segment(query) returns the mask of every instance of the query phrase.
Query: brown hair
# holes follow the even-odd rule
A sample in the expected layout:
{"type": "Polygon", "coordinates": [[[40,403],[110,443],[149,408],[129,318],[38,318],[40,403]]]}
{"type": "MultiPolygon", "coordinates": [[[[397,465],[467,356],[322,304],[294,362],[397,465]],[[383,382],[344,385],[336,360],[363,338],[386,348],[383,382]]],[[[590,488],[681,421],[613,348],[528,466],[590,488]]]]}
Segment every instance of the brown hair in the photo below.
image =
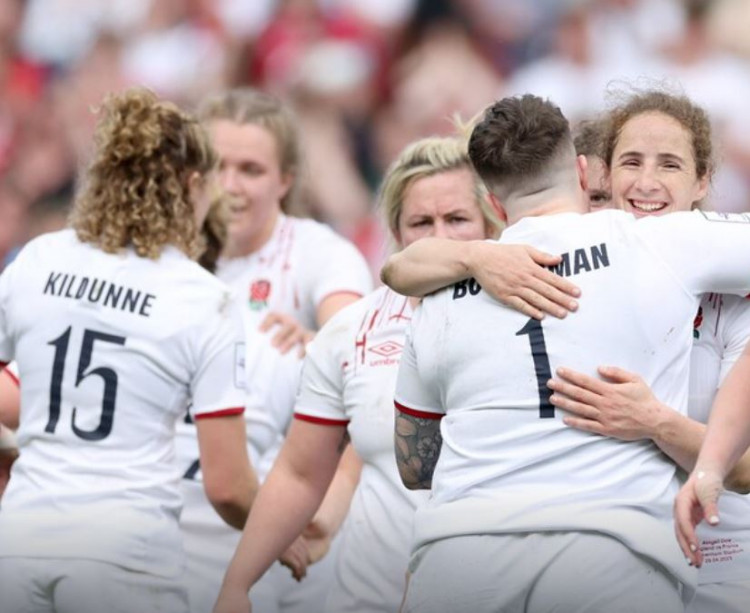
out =
{"type": "Polygon", "coordinates": [[[289,173],[292,177],[292,185],[281,201],[281,208],[286,213],[291,212],[299,188],[298,181],[298,174],[301,158],[299,136],[295,118],[291,110],[277,98],[269,94],[250,88],[236,88],[206,98],[199,107],[198,116],[206,124],[213,120],[225,120],[240,124],[250,124],[257,125],[267,130],[275,139],[279,156],[279,165],[282,173],[289,173]]]}
{"type": "Polygon", "coordinates": [[[712,137],[710,120],[706,111],[691,101],[688,97],[657,90],[635,93],[609,112],[607,127],[604,137],[604,158],[607,165],[611,167],[613,154],[625,124],[634,117],[646,113],[661,113],[674,119],[690,134],[697,177],[701,178],[713,175],[714,167],[712,137]]]}
{"type": "Polygon", "coordinates": [[[168,102],[159,100],[155,94],[145,89],[135,88],[106,98],[100,110],[102,114],[95,132],[96,150],[82,189],[76,200],[71,216],[71,224],[81,241],[94,244],[106,252],[113,253],[131,245],[140,257],[158,258],[165,245],[173,245],[195,258],[202,249],[202,242],[197,231],[193,208],[188,196],[188,180],[193,171],[204,175],[216,166],[218,159],[203,128],[195,119],[168,102]]]}
{"type": "Polygon", "coordinates": [[[227,212],[224,199],[217,198],[212,204],[201,228],[201,234],[203,242],[203,250],[198,259],[198,263],[204,268],[212,273],[216,272],[218,260],[226,244],[228,236],[227,217],[227,212]]]}
{"type": "Polygon", "coordinates": [[[575,149],[577,155],[594,156],[604,159],[604,138],[606,130],[606,121],[598,119],[591,119],[579,122],[573,130],[573,140],[575,149]]]}
{"type": "Polygon", "coordinates": [[[552,160],[567,147],[572,148],[572,140],[568,122],[558,107],[548,101],[533,95],[527,94],[520,97],[507,97],[488,107],[479,123],[475,126],[469,141],[469,154],[473,165],[491,191],[502,184],[506,189],[511,190],[544,172],[552,160]]]}

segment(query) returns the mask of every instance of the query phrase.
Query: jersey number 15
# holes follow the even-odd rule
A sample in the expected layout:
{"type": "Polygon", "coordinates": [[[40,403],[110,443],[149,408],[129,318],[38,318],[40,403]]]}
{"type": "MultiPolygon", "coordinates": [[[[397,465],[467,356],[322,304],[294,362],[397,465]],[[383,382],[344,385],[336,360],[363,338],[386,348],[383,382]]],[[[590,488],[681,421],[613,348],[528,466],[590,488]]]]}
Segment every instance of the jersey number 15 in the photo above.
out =
{"type": "MultiPolygon", "coordinates": [[[[89,441],[100,441],[110,435],[112,429],[118,383],[118,374],[111,367],[96,367],[87,372],[91,362],[94,345],[97,341],[121,345],[125,344],[127,338],[91,330],[85,329],[78,364],[76,379],[76,388],[86,377],[95,376],[102,378],[104,386],[101,415],[98,427],[92,430],[81,429],[76,424],[77,408],[73,408],[71,422],[72,430],[79,438],[89,441]]],[[[60,417],[62,394],[62,385],[72,328],[68,327],[62,335],[48,343],[55,348],[50,388],[49,417],[44,432],[54,433],[60,417]]]]}

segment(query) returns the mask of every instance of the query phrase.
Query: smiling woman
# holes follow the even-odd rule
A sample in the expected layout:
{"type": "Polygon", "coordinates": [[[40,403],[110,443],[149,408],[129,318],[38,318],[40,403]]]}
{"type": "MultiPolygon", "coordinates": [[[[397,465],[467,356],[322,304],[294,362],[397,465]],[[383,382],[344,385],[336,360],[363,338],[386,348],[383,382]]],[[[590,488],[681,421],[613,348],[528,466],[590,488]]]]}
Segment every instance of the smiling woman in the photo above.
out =
{"type": "Polygon", "coordinates": [[[605,136],[605,157],[610,169],[612,195],[615,207],[640,216],[700,208],[707,194],[714,167],[712,156],[711,128],[708,114],[685,97],[675,96],[659,91],[651,91],[635,96],[609,114],[610,128],[605,136]]]}

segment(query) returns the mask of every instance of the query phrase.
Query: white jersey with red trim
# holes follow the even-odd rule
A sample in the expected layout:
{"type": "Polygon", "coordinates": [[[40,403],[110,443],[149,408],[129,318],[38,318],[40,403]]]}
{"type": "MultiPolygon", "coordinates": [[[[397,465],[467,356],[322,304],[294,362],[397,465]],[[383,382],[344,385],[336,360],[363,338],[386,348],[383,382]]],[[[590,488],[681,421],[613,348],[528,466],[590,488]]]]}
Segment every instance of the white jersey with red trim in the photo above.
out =
{"type": "MultiPolygon", "coordinates": [[[[244,257],[220,261],[216,275],[232,288],[246,306],[248,345],[248,396],[245,414],[250,458],[261,482],[269,471],[281,447],[293,413],[294,399],[298,386],[301,363],[295,348],[283,356],[270,344],[274,329],[263,335],[256,329],[271,310],[291,315],[308,329],[316,329],[317,308],[326,296],[340,292],[364,295],[372,289],[372,279],[365,260],[355,247],[328,227],[312,220],[281,215],[271,238],[259,251],[244,257]]],[[[178,461],[184,476],[182,490],[186,501],[181,523],[188,553],[191,610],[195,611],[214,601],[227,565],[239,541],[241,533],[227,526],[219,517],[206,498],[201,483],[195,427],[189,423],[179,423],[178,428],[178,461]]],[[[313,584],[310,579],[299,588],[313,584]]]]}
{"type": "Polygon", "coordinates": [[[245,374],[240,363],[245,349],[241,308],[226,286],[174,248],[166,248],[158,261],[139,257],[131,250],[111,255],[78,240],[72,229],[41,236],[28,244],[0,277],[0,361],[17,360],[21,389],[20,425],[17,434],[20,453],[0,511],[0,556],[73,557],[107,561],[132,570],[176,577],[183,564],[177,520],[181,506],[174,450],[174,428],[190,401],[198,418],[243,412],[245,374]]]}
{"type": "MultiPolygon", "coordinates": [[[[301,364],[295,349],[282,356],[270,343],[274,330],[262,335],[257,329],[269,311],[275,311],[293,316],[308,329],[316,329],[316,310],[322,300],[331,293],[344,292],[364,295],[371,290],[371,277],[363,258],[354,246],[324,225],[314,221],[281,215],[271,239],[262,249],[248,256],[220,261],[217,276],[229,285],[246,305],[249,391],[245,415],[248,426],[248,441],[250,458],[261,479],[267,474],[280,448],[291,420],[301,364]]],[[[194,425],[189,421],[178,425],[178,461],[188,479],[200,480],[197,439],[194,425]]],[[[203,496],[208,521],[221,521],[203,496]]],[[[203,492],[199,491],[194,496],[185,492],[192,499],[200,500],[203,492]]]]}
{"type": "Polygon", "coordinates": [[[308,348],[294,416],[318,424],[346,424],[353,447],[363,461],[363,469],[342,534],[335,581],[330,593],[327,609],[338,613],[366,611],[397,611],[402,598],[410,549],[414,511],[427,497],[427,492],[410,492],[401,484],[395,460],[393,438],[394,416],[392,397],[407,325],[411,317],[411,307],[407,299],[382,286],[363,299],[339,312],[322,328],[308,348]]]}
{"type": "Polygon", "coordinates": [[[317,308],[327,296],[337,293],[353,293],[363,297],[372,290],[372,278],[366,261],[354,245],[336,233],[328,226],[312,220],[280,215],[271,239],[259,250],[247,256],[219,261],[217,275],[245,298],[251,315],[260,323],[270,310],[290,315],[311,331],[317,329],[317,308]]]}
{"type": "Polygon", "coordinates": [[[533,320],[492,300],[475,281],[462,282],[425,299],[415,313],[400,368],[395,400],[408,411],[441,419],[443,445],[432,482],[432,499],[416,513],[416,546],[438,539],[464,534],[551,531],[598,531],[623,541],[631,549],[655,560],[688,586],[695,581],[695,571],[686,565],[672,533],[672,505],[678,486],[675,467],[651,441],[625,442],[568,428],[562,421],[563,412],[550,405],[547,381],[556,369],[564,366],[595,376],[599,364],[613,364],[640,374],[660,399],[684,414],[687,410],[689,362],[693,321],[702,292],[746,293],[750,282],[750,216],[727,216],[694,212],[636,220],[622,211],[604,211],[587,215],[565,214],[524,219],[506,229],[500,243],[527,243],[541,250],[563,255],[556,272],[573,278],[585,297],[578,311],[564,319],[533,320]]]}
{"type": "MultiPolygon", "coordinates": [[[[707,423],[712,402],[718,388],[750,339],[750,300],[739,296],[715,294],[710,294],[703,297],[694,326],[694,338],[691,360],[689,417],[703,423],[707,423]]],[[[698,526],[698,533],[704,558],[704,562],[699,572],[699,584],[706,584],[731,581],[746,581],[750,575],[750,496],[744,496],[731,492],[724,492],[719,503],[721,522],[716,528],[703,523],[698,526]]]]}

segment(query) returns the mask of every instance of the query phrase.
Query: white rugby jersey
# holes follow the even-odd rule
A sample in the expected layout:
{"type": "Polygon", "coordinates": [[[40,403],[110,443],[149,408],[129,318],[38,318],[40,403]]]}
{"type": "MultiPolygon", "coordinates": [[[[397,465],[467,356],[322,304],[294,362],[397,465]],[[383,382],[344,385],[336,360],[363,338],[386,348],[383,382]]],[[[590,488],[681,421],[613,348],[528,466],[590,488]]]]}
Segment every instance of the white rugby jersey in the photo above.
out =
{"type": "Polygon", "coordinates": [[[259,250],[247,256],[220,260],[216,274],[243,295],[251,315],[260,323],[269,311],[281,312],[292,316],[309,330],[317,329],[316,308],[328,296],[342,291],[363,296],[372,290],[372,277],[364,258],[353,244],[334,232],[330,227],[312,220],[280,215],[271,239],[259,250]]]}
{"type": "MultiPolygon", "coordinates": [[[[260,480],[264,479],[281,447],[293,413],[294,399],[298,386],[301,362],[294,349],[283,356],[269,344],[276,330],[261,335],[257,329],[270,310],[294,316],[307,329],[316,329],[317,306],[329,295],[345,291],[363,296],[371,290],[372,278],[364,258],[353,245],[326,226],[315,221],[281,215],[271,238],[260,250],[247,256],[219,261],[217,276],[229,285],[245,305],[246,328],[248,336],[248,392],[246,417],[249,455],[260,480]]],[[[178,462],[184,477],[182,485],[185,503],[181,524],[190,554],[190,564],[207,584],[206,589],[218,589],[227,565],[242,535],[224,523],[207,500],[202,490],[195,426],[188,421],[178,424],[178,462]]]]}
{"type": "MultiPolygon", "coordinates": [[[[244,257],[220,261],[217,276],[227,283],[246,305],[248,344],[248,397],[245,415],[248,426],[248,443],[251,460],[261,479],[267,474],[281,445],[291,419],[301,363],[294,349],[283,356],[269,344],[275,330],[262,335],[257,329],[269,311],[277,311],[293,316],[308,329],[317,329],[316,314],[318,305],[328,295],[338,292],[348,292],[363,295],[370,291],[372,282],[366,263],[355,247],[328,227],[312,220],[289,217],[281,215],[271,239],[259,251],[244,257]]],[[[197,439],[190,417],[178,426],[178,458],[186,478],[200,480],[197,439]]],[[[214,512],[205,501],[209,521],[221,521],[214,512]]],[[[195,494],[199,500],[202,493],[198,490],[195,494]]]]}
{"type": "Polygon", "coordinates": [[[410,492],[402,485],[395,460],[393,439],[394,417],[392,398],[407,325],[412,311],[408,299],[382,286],[363,299],[339,312],[322,328],[308,348],[295,410],[295,418],[322,424],[346,425],[354,448],[363,461],[363,469],[342,534],[334,586],[329,597],[329,609],[336,611],[397,611],[403,596],[415,508],[427,498],[427,492],[410,492]]]}
{"type": "Polygon", "coordinates": [[[586,215],[571,214],[526,218],[506,229],[500,243],[525,243],[564,256],[557,273],[571,277],[583,293],[579,310],[564,319],[533,320],[490,299],[474,281],[462,282],[425,299],[415,313],[399,374],[395,401],[401,410],[425,417],[444,415],[441,425],[443,445],[432,483],[432,500],[416,514],[416,546],[438,539],[462,534],[573,530],[592,530],[611,535],[643,555],[656,560],[688,585],[695,580],[694,570],[687,566],[672,533],[672,504],[678,489],[675,466],[651,441],[625,442],[580,431],[563,425],[561,411],[551,406],[546,382],[557,367],[564,366],[595,376],[599,364],[612,364],[639,373],[662,401],[686,413],[692,325],[702,292],[747,293],[750,282],[750,216],[728,216],[695,212],[636,220],[625,212],[609,210],[586,215]]]}
{"type": "MultiPolygon", "coordinates": [[[[718,387],[739,356],[750,339],[750,300],[739,296],[715,294],[707,294],[702,300],[694,324],[694,339],[691,357],[689,417],[703,423],[707,423],[712,403],[718,387]]],[[[746,581],[750,576],[750,496],[744,496],[731,492],[725,492],[719,502],[721,522],[716,528],[703,522],[697,528],[705,561],[698,574],[700,584],[734,581],[746,581]]]]}
{"type": "Polygon", "coordinates": [[[79,241],[71,229],[41,236],[28,244],[0,277],[0,361],[16,360],[22,385],[20,423],[17,436],[21,452],[2,502],[0,517],[0,556],[71,557],[102,560],[141,572],[172,576],[182,571],[182,559],[177,520],[181,504],[173,444],[175,424],[191,400],[198,418],[243,412],[245,375],[237,365],[245,346],[241,309],[226,286],[174,248],[167,248],[157,261],[139,257],[131,250],[113,256],[79,241]]]}

